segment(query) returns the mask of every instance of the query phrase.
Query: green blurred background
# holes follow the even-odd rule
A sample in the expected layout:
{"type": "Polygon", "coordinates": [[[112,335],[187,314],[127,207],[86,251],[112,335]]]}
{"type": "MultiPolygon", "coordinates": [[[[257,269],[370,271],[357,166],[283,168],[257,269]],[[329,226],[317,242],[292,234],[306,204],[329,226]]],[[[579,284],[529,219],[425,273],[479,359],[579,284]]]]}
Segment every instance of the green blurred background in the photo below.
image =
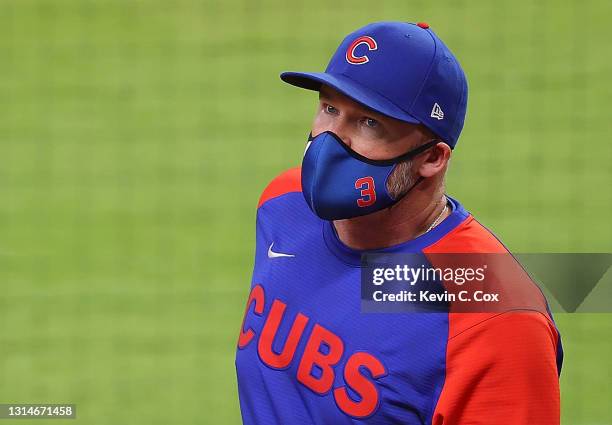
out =
{"type": "MultiPolygon", "coordinates": [[[[467,123],[450,170],[449,191],[517,252],[612,252],[612,119],[612,58],[610,54],[612,3],[604,0],[488,1],[256,1],[0,0],[0,403],[76,402],[80,424],[231,424],[240,422],[233,362],[235,344],[250,281],[254,243],[255,206],[260,192],[277,173],[299,163],[315,107],[316,94],[282,84],[277,75],[283,70],[322,70],[345,33],[374,20],[427,21],[455,52],[469,77],[470,93],[467,123]]],[[[564,339],[566,360],[561,380],[564,424],[612,424],[612,315],[558,314],[556,318],[564,339]]]]}

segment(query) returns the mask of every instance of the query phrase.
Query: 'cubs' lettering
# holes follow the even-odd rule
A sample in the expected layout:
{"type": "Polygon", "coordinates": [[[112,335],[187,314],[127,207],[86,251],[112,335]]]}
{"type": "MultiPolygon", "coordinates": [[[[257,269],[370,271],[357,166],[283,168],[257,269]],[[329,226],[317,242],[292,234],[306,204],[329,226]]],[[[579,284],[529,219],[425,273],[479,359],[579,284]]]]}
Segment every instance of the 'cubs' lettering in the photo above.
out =
{"type": "Polygon", "coordinates": [[[298,314],[294,321],[281,353],[277,354],[273,352],[272,346],[280,324],[283,318],[286,307],[286,304],[279,300],[275,300],[269,313],[258,343],[258,350],[261,360],[272,368],[281,369],[287,368],[290,364],[309,318],[298,312],[298,314]]]}
{"type": "Polygon", "coordinates": [[[344,344],[340,338],[322,326],[316,324],[313,330],[303,354],[302,359],[299,365],[297,375],[298,380],[313,391],[319,394],[323,394],[329,391],[332,387],[335,375],[332,367],[338,363],[344,351],[344,344]],[[320,378],[315,378],[312,374],[312,370],[315,365],[319,367],[322,372],[320,378]],[[328,347],[328,353],[324,354],[320,351],[322,343],[328,347]]]}
{"type": "Polygon", "coordinates": [[[255,285],[251,291],[249,298],[246,305],[245,312],[240,332],[238,343],[238,347],[242,349],[248,345],[254,336],[254,331],[249,327],[245,332],[244,327],[245,323],[247,314],[252,303],[255,303],[254,310],[255,314],[259,316],[263,315],[265,297],[263,287],[260,285],[255,285]]]}
{"type": "MultiPolygon", "coordinates": [[[[379,359],[369,353],[358,351],[349,356],[342,371],[345,385],[333,388],[336,372],[336,368],[344,353],[344,343],[340,337],[320,324],[314,324],[303,351],[298,360],[297,380],[312,391],[322,396],[330,391],[339,409],[345,414],[358,419],[372,416],[377,410],[380,403],[380,396],[375,380],[386,375],[387,371],[379,359]],[[358,396],[358,400],[351,398],[352,393],[358,396]]],[[[280,353],[275,352],[273,346],[287,309],[287,304],[275,298],[267,315],[257,343],[257,352],[261,361],[267,366],[273,369],[288,369],[295,358],[298,347],[310,318],[300,312],[296,315],[280,353]]],[[[262,316],[265,308],[265,294],[262,285],[254,285],[248,299],[238,341],[238,349],[245,349],[257,334],[252,327],[244,328],[252,305],[254,315],[262,316]]]]}
{"type": "Polygon", "coordinates": [[[365,44],[369,51],[377,50],[377,44],[375,40],[371,37],[367,36],[361,36],[354,40],[347,49],[345,57],[347,61],[351,64],[359,65],[369,62],[369,59],[367,55],[357,56],[355,55],[355,51],[359,45],[365,44]]]}
{"type": "Polygon", "coordinates": [[[376,386],[360,372],[360,367],[368,370],[374,379],[384,376],[387,372],[381,362],[375,357],[368,353],[362,352],[356,352],[347,361],[344,371],[344,379],[347,385],[351,387],[361,397],[361,401],[355,401],[350,398],[345,387],[339,387],[334,390],[334,397],[337,404],[344,413],[357,418],[363,418],[369,416],[375,412],[378,406],[379,396],[376,386]]]}

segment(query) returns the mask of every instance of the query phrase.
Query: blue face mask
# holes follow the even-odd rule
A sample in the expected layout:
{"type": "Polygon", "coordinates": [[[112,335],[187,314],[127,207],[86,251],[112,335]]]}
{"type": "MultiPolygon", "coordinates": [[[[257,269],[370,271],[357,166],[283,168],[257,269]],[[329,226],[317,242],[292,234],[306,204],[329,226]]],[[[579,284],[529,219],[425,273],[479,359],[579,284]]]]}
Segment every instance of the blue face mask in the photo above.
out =
{"type": "MultiPolygon", "coordinates": [[[[309,140],[302,163],[301,178],[303,194],[307,203],[313,212],[322,219],[331,220],[347,219],[372,213],[389,207],[400,200],[391,197],[387,189],[387,179],[397,164],[410,159],[441,142],[440,140],[432,140],[400,156],[387,160],[371,160],[352,150],[333,132],[325,131],[315,137],[309,136],[309,140]]],[[[423,179],[421,177],[409,190],[410,190],[423,179]]]]}

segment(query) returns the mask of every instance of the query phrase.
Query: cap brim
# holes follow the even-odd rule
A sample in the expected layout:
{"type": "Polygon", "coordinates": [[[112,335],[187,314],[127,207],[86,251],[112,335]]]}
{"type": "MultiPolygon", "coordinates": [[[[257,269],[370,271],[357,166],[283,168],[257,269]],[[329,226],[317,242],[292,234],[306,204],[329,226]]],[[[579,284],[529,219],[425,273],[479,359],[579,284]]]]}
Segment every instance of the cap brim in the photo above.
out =
{"type": "Polygon", "coordinates": [[[283,72],[280,76],[281,79],[289,84],[306,89],[318,91],[322,83],[329,86],[361,104],[375,111],[387,116],[410,123],[417,124],[421,122],[383,96],[372,90],[356,82],[341,74],[317,73],[289,72],[283,72]]]}

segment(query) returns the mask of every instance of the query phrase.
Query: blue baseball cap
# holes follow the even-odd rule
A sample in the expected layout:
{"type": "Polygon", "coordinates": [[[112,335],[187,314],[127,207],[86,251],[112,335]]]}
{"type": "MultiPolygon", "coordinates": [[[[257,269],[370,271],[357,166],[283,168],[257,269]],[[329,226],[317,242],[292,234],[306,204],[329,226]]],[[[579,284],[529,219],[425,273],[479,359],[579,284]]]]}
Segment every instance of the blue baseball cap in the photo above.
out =
{"type": "Polygon", "coordinates": [[[453,149],[456,144],[464,124],[467,102],[467,81],[459,62],[447,47],[425,23],[381,22],[370,24],[349,34],[339,46],[323,73],[297,72],[283,72],[280,76],[283,81],[302,88],[318,91],[322,84],[328,85],[359,103],[384,115],[403,121],[426,126],[453,149]]]}

